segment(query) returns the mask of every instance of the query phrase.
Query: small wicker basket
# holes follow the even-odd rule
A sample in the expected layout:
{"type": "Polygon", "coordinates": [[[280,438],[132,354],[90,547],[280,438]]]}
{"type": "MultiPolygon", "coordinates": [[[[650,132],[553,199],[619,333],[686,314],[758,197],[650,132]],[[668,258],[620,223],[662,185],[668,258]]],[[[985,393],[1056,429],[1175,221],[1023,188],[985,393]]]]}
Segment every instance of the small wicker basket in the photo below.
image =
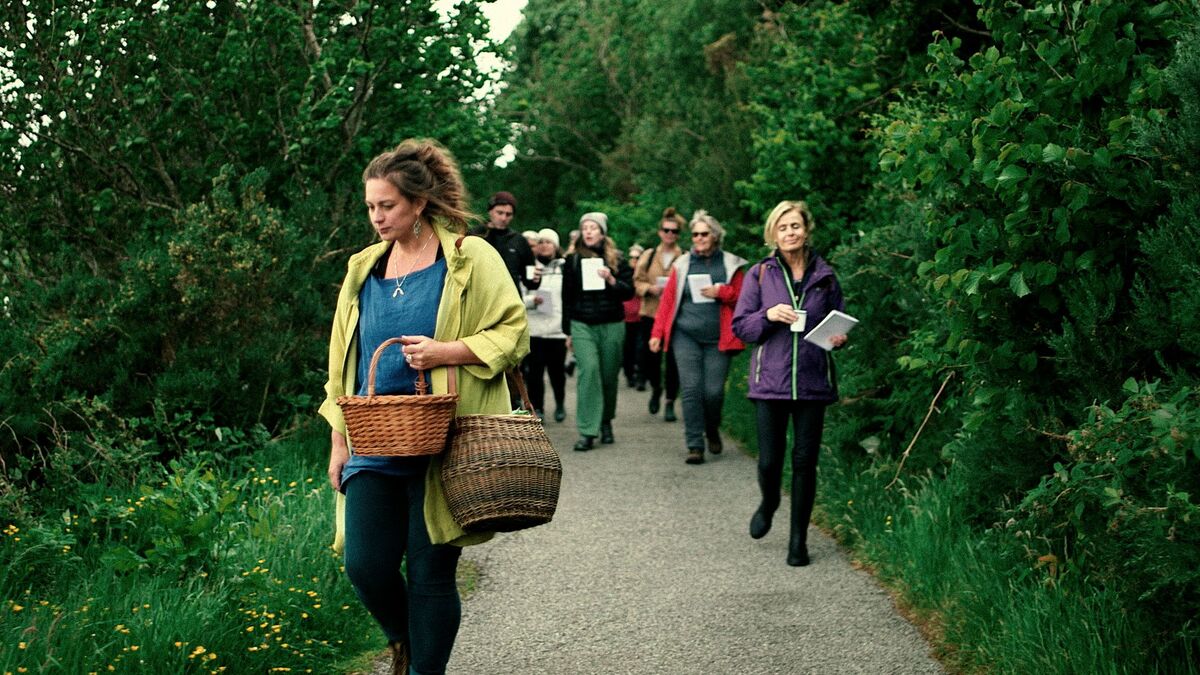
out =
{"type": "Polygon", "coordinates": [[[376,370],[381,354],[387,347],[402,342],[398,337],[383,342],[373,354],[369,369],[367,396],[341,396],[336,400],[342,410],[351,446],[355,454],[377,456],[422,456],[439,454],[445,449],[451,424],[459,397],[456,390],[455,369],[449,367],[449,394],[430,394],[424,371],[418,371],[415,395],[374,395],[376,370]]]}
{"type": "Polygon", "coordinates": [[[540,419],[535,415],[520,373],[514,369],[509,373],[519,392],[527,414],[489,415],[466,415],[455,418],[453,436],[442,466],[443,487],[451,513],[460,526],[469,531],[514,531],[546,523],[552,519],[557,506],[562,470],[558,454],[545,432],[540,419]]]}

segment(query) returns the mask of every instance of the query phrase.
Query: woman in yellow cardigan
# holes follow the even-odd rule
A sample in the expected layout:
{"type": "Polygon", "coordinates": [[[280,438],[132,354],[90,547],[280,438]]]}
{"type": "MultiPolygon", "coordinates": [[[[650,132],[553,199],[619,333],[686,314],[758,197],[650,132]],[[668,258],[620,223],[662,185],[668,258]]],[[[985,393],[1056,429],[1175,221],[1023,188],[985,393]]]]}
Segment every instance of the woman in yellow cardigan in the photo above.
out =
{"type": "Polygon", "coordinates": [[[367,212],[381,241],[350,257],[331,331],[327,396],[319,411],[331,425],[330,485],[339,492],[336,546],[344,551],[346,571],[359,597],[384,630],[392,651],[394,673],[444,673],[462,615],[454,577],[462,546],[487,541],[491,533],[465,533],[450,515],[440,480],[440,458],[356,456],[336,399],[343,394],[365,394],[368,364],[376,347],[388,338],[401,336],[404,345],[385,350],[376,371],[376,394],[412,394],[417,370],[427,371],[434,393],[447,392],[447,367],[457,367],[458,415],[510,412],[510,400],[503,372],[517,365],[529,350],[525,309],[496,250],[480,238],[460,237],[470,216],[459,171],[449,152],[431,140],[408,140],[372,160],[363,174],[367,212]],[[399,570],[407,557],[407,579],[399,570]]]}

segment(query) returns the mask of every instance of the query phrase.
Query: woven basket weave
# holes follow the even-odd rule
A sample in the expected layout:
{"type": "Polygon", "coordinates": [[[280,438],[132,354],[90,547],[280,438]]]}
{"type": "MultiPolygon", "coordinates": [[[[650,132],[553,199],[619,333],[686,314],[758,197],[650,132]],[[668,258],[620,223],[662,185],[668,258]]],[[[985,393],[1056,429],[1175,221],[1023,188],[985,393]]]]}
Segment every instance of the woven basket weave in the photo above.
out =
{"type": "Polygon", "coordinates": [[[466,415],[455,418],[452,441],[442,464],[442,476],[445,495],[451,512],[460,526],[469,531],[514,531],[550,522],[556,510],[563,467],[556,450],[544,431],[541,420],[535,415],[519,371],[510,371],[528,414],[492,415],[466,415]]]}
{"type": "Polygon", "coordinates": [[[449,368],[449,394],[430,394],[424,371],[418,371],[415,395],[375,395],[376,368],[384,348],[402,342],[398,337],[383,342],[373,354],[369,369],[367,396],[341,396],[336,400],[342,410],[354,454],[378,456],[422,456],[440,454],[444,449],[459,397],[456,391],[455,368],[449,368]]]}

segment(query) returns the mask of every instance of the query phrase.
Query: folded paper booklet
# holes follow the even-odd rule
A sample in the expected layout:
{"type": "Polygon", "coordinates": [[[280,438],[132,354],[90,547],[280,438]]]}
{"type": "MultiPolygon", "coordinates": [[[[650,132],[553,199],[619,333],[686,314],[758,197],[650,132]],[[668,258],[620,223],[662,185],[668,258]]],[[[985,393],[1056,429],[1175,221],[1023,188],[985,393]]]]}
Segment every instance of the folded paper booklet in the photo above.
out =
{"type": "Polygon", "coordinates": [[[705,273],[703,274],[688,274],[687,279],[692,303],[713,303],[714,299],[703,296],[700,291],[702,289],[714,285],[710,274],[705,273]]]}
{"type": "Polygon", "coordinates": [[[837,310],[832,310],[824,320],[805,335],[804,339],[828,351],[834,348],[829,338],[839,335],[846,335],[857,325],[858,320],[851,316],[837,310]]]}
{"type": "Polygon", "coordinates": [[[598,274],[599,270],[604,266],[604,260],[598,257],[580,258],[581,282],[582,290],[587,291],[600,290],[604,290],[607,282],[598,274]]]}

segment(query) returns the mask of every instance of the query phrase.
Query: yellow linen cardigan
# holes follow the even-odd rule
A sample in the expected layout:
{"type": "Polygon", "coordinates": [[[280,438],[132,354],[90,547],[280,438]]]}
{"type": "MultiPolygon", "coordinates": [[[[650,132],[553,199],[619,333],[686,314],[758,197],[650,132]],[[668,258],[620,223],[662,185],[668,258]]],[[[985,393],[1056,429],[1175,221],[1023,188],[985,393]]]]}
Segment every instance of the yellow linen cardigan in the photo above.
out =
{"type": "MultiPolygon", "coordinates": [[[[434,228],[446,260],[447,273],[438,310],[434,339],[448,342],[461,340],[484,364],[458,366],[457,389],[460,397],[455,414],[504,414],[512,411],[504,371],[517,366],[530,349],[525,308],[497,251],[483,239],[466,236],[456,248],[459,235],[435,223],[434,228]]],[[[352,256],[339,294],[329,345],[329,378],[325,386],[326,397],[319,411],[333,429],[346,434],[345,422],[336,400],[341,395],[354,392],[357,369],[357,328],[359,316],[359,293],[373,266],[388,251],[389,242],[379,242],[352,256]]],[[[433,457],[426,475],[425,519],[432,544],[450,543],[461,547],[490,540],[492,533],[466,533],[451,516],[444,494],[441,477],[441,456],[433,457]]],[[[336,493],[334,550],[342,551],[344,541],[344,495],[336,493]]],[[[446,367],[438,367],[429,372],[433,393],[445,393],[448,387],[446,367]]]]}

